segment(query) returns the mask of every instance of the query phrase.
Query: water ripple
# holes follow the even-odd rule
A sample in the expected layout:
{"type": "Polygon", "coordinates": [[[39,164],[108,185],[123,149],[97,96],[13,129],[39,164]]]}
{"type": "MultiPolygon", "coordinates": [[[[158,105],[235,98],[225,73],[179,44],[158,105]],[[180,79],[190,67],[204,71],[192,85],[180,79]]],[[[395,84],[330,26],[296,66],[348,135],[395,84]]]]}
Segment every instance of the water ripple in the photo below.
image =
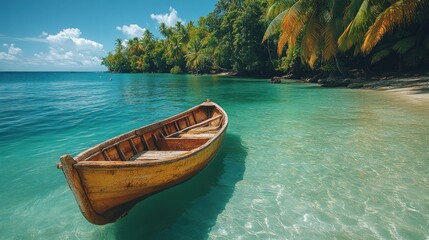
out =
{"type": "Polygon", "coordinates": [[[57,73],[0,73],[0,161],[2,165],[0,169],[0,238],[9,239],[53,238],[108,239],[140,238],[144,236],[173,239],[205,238],[218,239],[422,239],[428,238],[429,214],[429,152],[427,147],[429,132],[429,111],[416,110],[412,106],[371,92],[316,88],[309,85],[292,84],[272,85],[249,79],[202,76],[179,76],[155,74],[57,73]],[[162,119],[201,102],[208,97],[221,104],[230,115],[229,139],[220,155],[220,162],[195,182],[191,181],[143,203],[122,222],[104,226],[92,226],[82,217],[62,174],[54,166],[62,154],[75,154],[104,140],[143,125],[162,119]],[[166,213],[150,212],[154,209],[166,213]]]}

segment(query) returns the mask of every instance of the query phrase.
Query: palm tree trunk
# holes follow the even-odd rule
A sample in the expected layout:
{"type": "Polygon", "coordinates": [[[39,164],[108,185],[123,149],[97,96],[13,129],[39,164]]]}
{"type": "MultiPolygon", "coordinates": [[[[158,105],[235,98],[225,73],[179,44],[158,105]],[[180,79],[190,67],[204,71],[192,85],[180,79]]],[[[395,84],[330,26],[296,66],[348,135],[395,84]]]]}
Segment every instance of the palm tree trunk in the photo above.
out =
{"type": "Polygon", "coordinates": [[[343,71],[338,59],[337,54],[334,55],[334,56],[337,69],[339,73],[343,76],[345,75],[344,72],[345,71],[343,71]]]}
{"type": "Polygon", "coordinates": [[[269,44],[269,40],[265,41],[267,42],[267,49],[269,57],[271,63],[274,64],[274,63],[271,56],[270,48],[269,44]]]}
{"type": "Polygon", "coordinates": [[[402,63],[402,54],[399,54],[398,70],[399,73],[401,73],[403,68],[402,63]]]}

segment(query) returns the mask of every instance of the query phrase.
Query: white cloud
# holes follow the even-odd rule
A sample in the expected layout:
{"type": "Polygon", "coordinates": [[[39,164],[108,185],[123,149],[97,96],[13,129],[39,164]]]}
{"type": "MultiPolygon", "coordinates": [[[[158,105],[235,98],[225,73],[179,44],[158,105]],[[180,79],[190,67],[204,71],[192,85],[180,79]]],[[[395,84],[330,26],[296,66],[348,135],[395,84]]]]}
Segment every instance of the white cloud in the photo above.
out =
{"type": "Polygon", "coordinates": [[[20,55],[22,54],[22,50],[19,48],[17,48],[13,45],[15,44],[11,44],[9,47],[8,52],[9,54],[14,55],[20,55]]]}
{"type": "Polygon", "coordinates": [[[69,28],[62,30],[56,34],[52,35],[46,33],[42,33],[48,44],[49,52],[41,52],[33,55],[35,56],[37,62],[44,64],[60,66],[85,66],[83,67],[99,66],[101,62],[101,58],[105,53],[102,44],[81,37],[81,31],[77,28],[69,28]]]}
{"type": "Polygon", "coordinates": [[[7,52],[0,52],[0,60],[5,60],[14,61],[19,59],[19,55],[20,57],[22,54],[22,49],[15,47],[15,45],[13,43],[9,45],[9,44],[4,43],[3,46],[4,47],[8,47],[7,52]]]}
{"type": "Polygon", "coordinates": [[[63,47],[70,47],[74,49],[103,49],[103,45],[94,41],[83,38],[80,37],[81,33],[81,31],[77,28],[67,28],[69,29],[64,29],[58,33],[54,35],[47,35],[46,39],[50,45],[53,45],[63,47]]]}
{"type": "Polygon", "coordinates": [[[130,24],[129,26],[125,25],[124,25],[121,27],[117,26],[116,29],[120,31],[127,36],[131,38],[138,37],[142,37],[144,33],[147,30],[144,28],[142,28],[136,24],[130,24]]]}
{"type": "Polygon", "coordinates": [[[151,14],[150,17],[158,22],[158,24],[165,23],[167,27],[168,26],[173,26],[179,21],[184,22],[183,20],[178,17],[178,13],[171,5],[169,9],[170,13],[162,14],[151,14]]]}

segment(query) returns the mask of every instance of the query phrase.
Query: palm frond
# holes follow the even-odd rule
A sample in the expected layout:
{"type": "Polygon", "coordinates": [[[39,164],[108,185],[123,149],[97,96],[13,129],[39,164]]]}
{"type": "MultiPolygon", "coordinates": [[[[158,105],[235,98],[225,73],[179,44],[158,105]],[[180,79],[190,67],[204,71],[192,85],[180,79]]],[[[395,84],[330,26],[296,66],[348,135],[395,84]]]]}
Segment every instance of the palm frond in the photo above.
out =
{"type": "Polygon", "coordinates": [[[344,11],[343,20],[346,25],[347,25],[353,20],[360,9],[364,0],[352,0],[349,5],[348,4],[344,11]]]}
{"type": "Polygon", "coordinates": [[[296,1],[297,0],[275,0],[270,6],[267,11],[266,18],[269,19],[273,19],[285,10],[291,7],[296,1]]]}
{"type": "Polygon", "coordinates": [[[310,18],[307,22],[303,30],[302,34],[301,51],[302,49],[301,57],[302,61],[307,63],[313,70],[317,58],[319,47],[321,32],[322,27],[316,12],[313,12],[310,18]]]}
{"type": "Polygon", "coordinates": [[[323,38],[324,46],[322,50],[322,54],[323,60],[327,61],[336,55],[338,51],[338,47],[337,43],[338,35],[339,35],[342,28],[341,23],[341,19],[336,18],[332,18],[329,22],[326,23],[322,33],[323,34],[323,38]]]}
{"type": "Polygon", "coordinates": [[[394,48],[392,49],[398,53],[403,54],[404,54],[410,49],[415,46],[417,38],[415,35],[410,37],[400,39],[400,40],[395,43],[392,48],[394,48]]]}
{"type": "Polygon", "coordinates": [[[286,33],[282,32],[280,35],[279,40],[278,38],[278,43],[277,52],[279,56],[282,55],[284,48],[285,44],[289,42],[289,38],[290,38],[286,33]]]}
{"type": "MultiPolygon", "coordinates": [[[[374,16],[371,12],[370,0],[363,0],[361,5],[355,16],[347,26],[343,33],[338,40],[338,45],[341,50],[345,51],[349,49],[354,45],[364,38],[366,32],[368,28],[374,20],[374,16]]],[[[355,2],[351,4],[356,4],[355,2]]]]}
{"type": "Polygon", "coordinates": [[[287,41],[289,47],[294,47],[298,36],[301,31],[304,24],[308,19],[309,15],[304,12],[303,1],[304,0],[300,0],[293,5],[293,6],[289,8],[283,18],[281,28],[281,34],[279,39],[277,52],[280,56],[282,52],[287,41]]]}
{"type": "Polygon", "coordinates": [[[372,56],[371,63],[372,64],[373,64],[380,61],[381,60],[386,57],[392,52],[391,49],[387,48],[385,48],[381,50],[373,54],[375,55],[372,56]]]}
{"type": "Polygon", "coordinates": [[[359,55],[360,53],[360,48],[361,44],[356,44],[355,47],[353,54],[354,57],[355,55],[355,57],[359,55]]]}
{"type": "Polygon", "coordinates": [[[298,34],[303,23],[300,18],[299,14],[301,11],[302,5],[302,0],[296,2],[292,7],[284,11],[283,19],[281,17],[281,31],[280,36],[278,41],[277,52],[279,56],[282,54],[286,43],[291,47],[295,45],[298,34]]]}
{"type": "Polygon", "coordinates": [[[334,34],[330,28],[329,27],[324,29],[326,30],[323,32],[324,42],[324,47],[322,53],[323,60],[327,61],[328,60],[332,58],[336,54],[338,50],[335,37],[334,34]]]}
{"type": "Polygon", "coordinates": [[[386,34],[393,31],[396,27],[402,25],[402,26],[410,24],[413,20],[417,10],[419,6],[422,6],[422,2],[419,0],[411,0],[407,1],[398,1],[396,2],[386,9],[378,16],[365,35],[365,39],[361,48],[361,51],[367,55],[374,47],[383,37],[386,34]]]}
{"type": "Polygon", "coordinates": [[[284,17],[288,12],[289,9],[285,10],[281,13],[275,18],[271,21],[267,28],[263,37],[262,42],[263,43],[270,37],[276,33],[279,30],[282,23],[284,17]]]}

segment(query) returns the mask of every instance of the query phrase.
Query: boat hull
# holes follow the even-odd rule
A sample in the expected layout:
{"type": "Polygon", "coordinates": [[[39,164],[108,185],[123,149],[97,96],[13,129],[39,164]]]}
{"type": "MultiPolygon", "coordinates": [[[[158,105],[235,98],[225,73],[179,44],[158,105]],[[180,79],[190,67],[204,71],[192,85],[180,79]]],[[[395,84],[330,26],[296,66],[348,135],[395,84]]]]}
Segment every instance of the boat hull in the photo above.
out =
{"type": "Polygon", "coordinates": [[[112,222],[128,211],[132,206],[133,200],[143,198],[183,182],[194,176],[204,168],[216,154],[224,138],[223,134],[204,149],[191,155],[185,157],[176,161],[162,164],[133,167],[134,166],[126,167],[86,167],[76,168],[84,184],[84,187],[93,208],[100,215],[107,220],[97,225],[112,222]]]}
{"type": "MultiPolygon", "coordinates": [[[[67,155],[61,157],[61,167],[83,215],[93,224],[104,224],[114,222],[123,216],[136,204],[146,197],[186,181],[201,171],[214,157],[219,150],[225,137],[228,123],[226,113],[219,107],[213,103],[224,116],[220,129],[210,140],[173,138],[180,143],[172,147],[183,149],[201,141],[202,145],[188,151],[177,151],[178,156],[162,160],[139,161],[134,158],[126,161],[101,161],[97,160],[103,149],[112,149],[112,144],[116,144],[116,149],[125,145],[124,142],[133,141],[134,132],[119,136],[82,153],[75,158],[67,155]]],[[[171,118],[161,122],[136,130],[135,133],[149,131],[154,131],[154,126],[163,126],[162,122],[171,122],[171,118]]],[[[148,150],[139,153],[152,153],[159,154],[163,151],[152,151],[148,150]]],[[[149,148],[149,143],[142,144],[141,148],[149,148]]],[[[117,150],[122,155],[127,155],[125,150],[117,150]]],[[[182,119],[182,115],[177,115],[172,119],[182,119]]],[[[163,148],[161,140],[159,144],[155,143],[159,148],[163,148]]],[[[199,122],[204,123],[194,116],[195,123],[199,122]]],[[[136,153],[137,145],[131,144],[136,153]]],[[[147,142],[144,138],[141,142],[147,142]]]]}

